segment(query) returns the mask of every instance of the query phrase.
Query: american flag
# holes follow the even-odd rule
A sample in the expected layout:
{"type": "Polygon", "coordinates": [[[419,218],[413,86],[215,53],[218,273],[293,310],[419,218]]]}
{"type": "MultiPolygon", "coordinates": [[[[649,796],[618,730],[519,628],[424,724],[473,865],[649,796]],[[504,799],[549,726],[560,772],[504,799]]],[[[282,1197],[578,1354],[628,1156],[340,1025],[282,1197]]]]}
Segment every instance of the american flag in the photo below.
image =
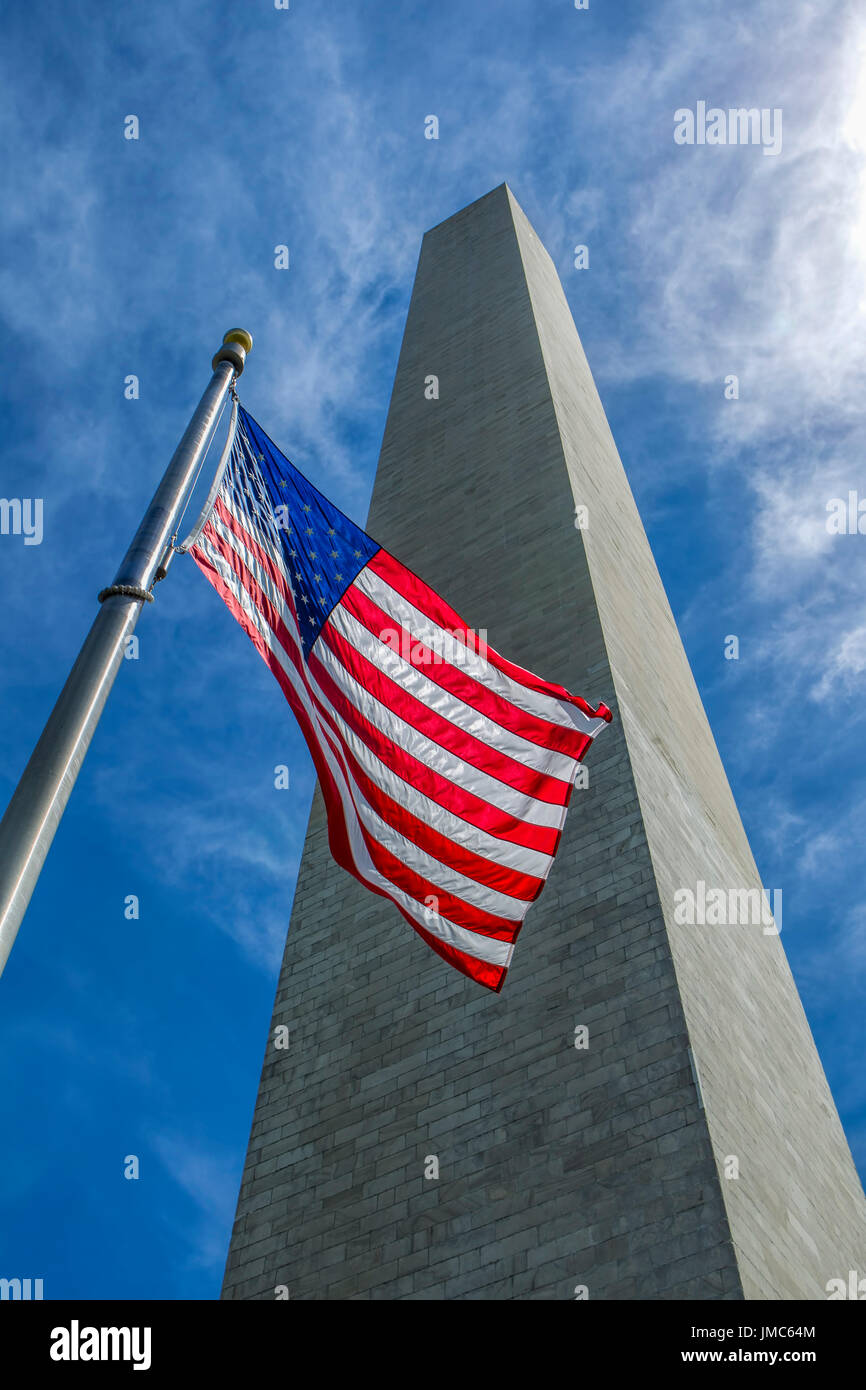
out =
{"type": "Polygon", "coordinates": [[[191,553],[275,675],[306,738],[325,795],[330,849],[337,862],[368,888],[393,902],[417,933],[448,963],[490,989],[501,990],[526,911],[542,890],[559,843],[577,769],[591,741],[612,715],[603,704],[597,708],[502,658],[429,587],[340,512],[283,455],[241,407],[235,443],[213,513],[191,553]]]}

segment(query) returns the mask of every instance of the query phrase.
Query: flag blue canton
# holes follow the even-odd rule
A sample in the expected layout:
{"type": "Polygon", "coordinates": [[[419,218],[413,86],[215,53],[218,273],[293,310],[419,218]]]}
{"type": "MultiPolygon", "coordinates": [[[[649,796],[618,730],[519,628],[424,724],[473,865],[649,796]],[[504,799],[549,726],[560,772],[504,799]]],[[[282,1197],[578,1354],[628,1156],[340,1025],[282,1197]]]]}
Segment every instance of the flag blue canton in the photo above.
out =
{"type": "Polygon", "coordinates": [[[276,447],[241,406],[233,473],[234,490],[238,504],[267,526],[272,538],[281,546],[294,597],[304,654],[308,654],[328,616],[359,572],[381,547],[317,490],[276,447]]]}

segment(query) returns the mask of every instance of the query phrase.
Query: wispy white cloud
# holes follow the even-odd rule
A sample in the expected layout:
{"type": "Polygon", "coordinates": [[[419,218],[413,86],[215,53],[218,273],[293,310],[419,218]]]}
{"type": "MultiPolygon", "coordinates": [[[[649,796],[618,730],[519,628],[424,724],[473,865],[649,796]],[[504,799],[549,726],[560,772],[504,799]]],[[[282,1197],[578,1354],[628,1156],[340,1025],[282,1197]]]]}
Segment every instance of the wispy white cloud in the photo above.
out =
{"type": "Polygon", "coordinates": [[[866,22],[845,6],[829,18],[825,6],[784,7],[771,0],[752,6],[745,25],[741,13],[695,12],[692,6],[657,6],[655,24],[634,41],[612,73],[600,74],[598,85],[611,79],[620,94],[640,93],[641,122],[622,122],[623,139],[652,152],[651,166],[634,186],[627,234],[631,247],[640,330],[622,368],[635,376],[660,371],[716,390],[715,429],[719,440],[732,446],[808,429],[814,421],[859,421],[858,389],[866,375],[862,292],[866,247],[861,220],[866,174],[866,151],[852,142],[850,113],[864,102],[866,22]],[[754,146],[676,147],[673,141],[674,110],[700,100],[726,108],[745,104],[784,110],[784,140],[781,155],[767,158],[754,146]],[[728,372],[740,376],[740,402],[725,402],[721,383],[728,372]],[[766,39],[774,33],[773,62],[768,65],[766,39]],[[663,42],[678,18],[676,45],[663,42]],[[654,65],[650,56],[661,50],[665,61],[654,65]],[[741,30],[738,43],[730,42],[735,26],[741,30]]]}
{"type": "Polygon", "coordinates": [[[149,1142],[172,1179],[188,1198],[193,1208],[193,1217],[178,1233],[187,1246],[189,1265],[221,1272],[225,1258],[235,1209],[238,1179],[236,1157],[223,1153],[215,1153],[209,1145],[192,1143],[187,1136],[160,1132],[150,1136],[149,1142]]]}
{"type": "Polygon", "coordinates": [[[824,700],[831,696],[859,696],[862,692],[866,675],[866,624],[846,632],[830,655],[827,667],[813,688],[813,699],[824,700]]]}

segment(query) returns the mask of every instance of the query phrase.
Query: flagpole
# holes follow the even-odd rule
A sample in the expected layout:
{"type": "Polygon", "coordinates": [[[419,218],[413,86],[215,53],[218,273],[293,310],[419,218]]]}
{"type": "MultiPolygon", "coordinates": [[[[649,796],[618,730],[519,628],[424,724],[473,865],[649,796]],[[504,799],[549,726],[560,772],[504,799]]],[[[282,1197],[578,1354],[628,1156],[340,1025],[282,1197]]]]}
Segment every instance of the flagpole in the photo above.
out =
{"type": "Polygon", "coordinates": [[[100,609],[0,824],[0,974],[4,967],[52,841],[120,665],[127,640],[132,633],[144,604],[153,601],[152,586],[165,573],[170,545],[212,431],[232,382],[242,371],[253,340],[243,329],[228,332],[212,363],[213,374],[111,584],[99,594],[100,609]]]}

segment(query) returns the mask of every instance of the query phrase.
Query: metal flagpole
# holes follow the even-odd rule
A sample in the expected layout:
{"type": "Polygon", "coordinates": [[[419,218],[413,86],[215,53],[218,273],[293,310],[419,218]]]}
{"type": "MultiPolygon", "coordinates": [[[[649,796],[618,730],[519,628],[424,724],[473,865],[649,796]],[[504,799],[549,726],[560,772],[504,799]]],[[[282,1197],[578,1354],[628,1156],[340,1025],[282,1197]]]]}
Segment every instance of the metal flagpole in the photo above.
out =
{"type": "Polygon", "coordinates": [[[134,629],[144,603],[153,601],[152,585],[165,574],[171,554],[170,545],[183,507],[221,408],[235,377],[243,371],[246,354],[252,349],[252,337],[242,329],[228,332],[212,362],[213,374],[111,585],[99,594],[100,609],[0,824],[0,974],[4,967],[48,851],[120,665],[125,644],[134,629]]]}

